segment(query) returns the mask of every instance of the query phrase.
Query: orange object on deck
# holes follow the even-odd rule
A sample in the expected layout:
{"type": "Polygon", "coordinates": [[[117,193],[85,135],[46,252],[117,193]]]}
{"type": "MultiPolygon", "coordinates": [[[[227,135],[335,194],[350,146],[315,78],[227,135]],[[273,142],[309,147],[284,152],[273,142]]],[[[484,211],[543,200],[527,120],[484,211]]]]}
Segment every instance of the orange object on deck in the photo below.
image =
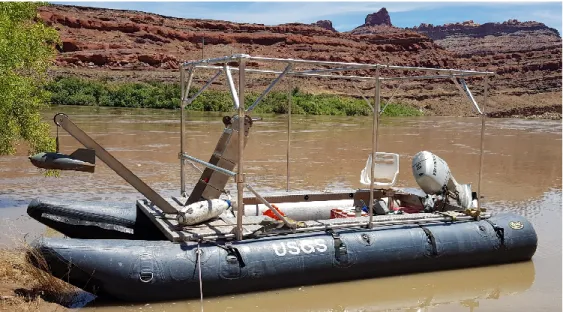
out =
{"type": "MultiPolygon", "coordinates": [[[[276,220],[281,220],[269,209],[262,214],[264,215],[272,218],[276,220]]],[[[282,216],[285,217],[285,214],[276,206],[272,204],[271,206],[282,216]]]]}

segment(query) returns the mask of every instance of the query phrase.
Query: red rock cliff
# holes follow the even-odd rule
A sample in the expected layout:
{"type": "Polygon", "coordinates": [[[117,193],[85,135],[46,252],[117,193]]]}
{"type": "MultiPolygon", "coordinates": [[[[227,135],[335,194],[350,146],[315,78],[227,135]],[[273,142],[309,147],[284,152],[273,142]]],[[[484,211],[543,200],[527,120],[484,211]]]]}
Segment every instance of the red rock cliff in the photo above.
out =
{"type": "Polygon", "coordinates": [[[430,36],[439,46],[455,53],[456,58],[471,64],[475,69],[486,69],[495,71],[500,75],[496,79],[497,85],[515,94],[532,92],[561,91],[561,37],[557,30],[538,22],[520,22],[516,20],[509,20],[502,23],[493,23],[477,24],[472,21],[436,26],[423,24],[411,30],[430,36]]]}
{"type": "Polygon", "coordinates": [[[442,66],[453,63],[452,57],[440,49],[426,36],[410,31],[387,35],[373,35],[357,36],[326,29],[327,23],[321,23],[316,25],[292,24],[269,26],[258,24],[244,24],[221,21],[168,18],[157,15],[138,12],[109,10],[68,6],[51,6],[40,9],[40,16],[44,21],[58,29],[63,43],[57,61],[60,66],[86,66],[90,65],[109,68],[176,68],[178,60],[200,58],[202,48],[202,38],[205,39],[205,58],[241,52],[279,57],[307,58],[316,60],[373,63],[389,58],[394,63],[417,66],[442,66]]]}
{"type": "MultiPolygon", "coordinates": [[[[388,11],[383,9],[367,16],[363,25],[348,33],[340,33],[334,30],[330,21],[320,21],[311,25],[295,23],[271,26],[220,21],[175,18],[140,12],[55,5],[41,8],[38,17],[58,30],[62,40],[55,72],[73,75],[96,76],[98,72],[115,79],[160,79],[177,81],[177,74],[169,69],[177,69],[179,61],[184,60],[215,57],[239,53],[277,57],[365,63],[388,63],[400,65],[490,70],[498,73],[490,87],[490,93],[499,97],[488,104],[499,109],[516,101],[522,106],[540,102],[554,107],[561,106],[561,38],[557,32],[540,23],[510,21],[498,24],[489,23],[481,25],[469,22],[439,26],[425,25],[411,29],[404,29],[392,26],[388,11]],[[521,100],[515,96],[541,94],[541,100],[531,99],[521,100]]],[[[456,95],[456,88],[446,82],[408,82],[395,98],[439,114],[451,112],[452,107],[436,108],[433,103],[442,98],[452,105],[452,95],[456,95]]],[[[319,92],[356,93],[350,82],[342,81],[312,81],[300,83],[301,87],[319,92]]],[[[392,83],[382,87],[387,90],[398,85],[392,83]]]]}

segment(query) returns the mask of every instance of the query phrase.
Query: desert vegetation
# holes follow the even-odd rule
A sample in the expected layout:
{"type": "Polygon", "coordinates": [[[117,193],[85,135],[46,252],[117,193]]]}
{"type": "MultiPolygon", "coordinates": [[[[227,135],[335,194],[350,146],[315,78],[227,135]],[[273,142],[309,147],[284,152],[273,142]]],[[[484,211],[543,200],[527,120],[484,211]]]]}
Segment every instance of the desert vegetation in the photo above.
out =
{"type": "MultiPolygon", "coordinates": [[[[150,82],[115,82],[103,80],[92,80],[74,77],[57,77],[44,87],[52,94],[51,103],[55,105],[74,105],[147,108],[178,109],[180,104],[180,87],[178,83],[150,82]]],[[[292,114],[360,116],[370,115],[371,111],[363,99],[354,97],[329,94],[314,94],[302,92],[297,87],[291,91],[292,114]]],[[[232,110],[232,100],[229,91],[213,90],[206,90],[189,106],[190,110],[203,111],[227,112],[232,110]]],[[[258,113],[286,114],[288,110],[288,100],[289,92],[271,91],[261,102],[254,111],[258,113]]],[[[408,105],[397,103],[389,103],[384,112],[383,116],[418,116],[422,114],[418,109],[408,105]]],[[[250,106],[260,94],[253,92],[245,98],[245,107],[250,106]]],[[[198,91],[194,89],[189,92],[194,93],[198,91]]]]}

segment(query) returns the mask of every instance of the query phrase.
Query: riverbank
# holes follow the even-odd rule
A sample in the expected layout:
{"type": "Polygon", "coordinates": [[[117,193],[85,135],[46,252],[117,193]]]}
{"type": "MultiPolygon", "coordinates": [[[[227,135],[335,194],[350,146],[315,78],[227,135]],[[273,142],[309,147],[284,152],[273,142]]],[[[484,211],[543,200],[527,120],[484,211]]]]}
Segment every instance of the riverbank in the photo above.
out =
{"type": "MultiPolygon", "coordinates": [[[[482,83],[478,81],[470,81],[471,90],[479,105],[484,107],[489,117],[504,118],[545,119],[561,120],[562,106],[562,94],[560,89],[549,89],[531,92],[518,87],[502,88],[494,81],[490,87],[487,102],[483,104],[483,94],[482,83]]],[[[453,84],[441,83],[434,81],[412,81],[404,84],[395,92],[399,84],[387,83],[382,84],[382,103],[386,102],[394,93],[394,104],[411,109],[424,116],[472,117],[476,115],[465,95],[461,94],[453,84]]],[[[50,75],[56,80],[62,77],[79,79],[94,82],[99,81],[117,84],[151,83],[155,81],[172,86],[170,90],[177,93],[176,101],[179,97],[180,93],[178,82],[180,74],[176,71],[152,70],[138,70],[134,71],[118,70],[66,69],[58,67],[53,70],[50,75]]],[[[292,78],[291,83],[298,87],[298,91],[303,94],[328,95],[354,99],[363,113],[355,115],[367,114],[369,109],[359,94],[361,93],[373,101],[373,86],[368,84],[356,85],[359,89],[354,88],[354,82],[326,80],[326,85],[320,86],[317,82],[306,79],[292,78]]],[[[265,89],[272,79],[254,79],[247,84],[247,91],[258,93],[265,89]]],[[[286,93],[287,87],[283,82],[274,88],[273,93],[286,93]]],[[[393,104],[386,109],[384,116],[401,116],[391,111],[393,104]]],[[[194,85],[200,87],[208,80],[194,79],[194,85]]],[[[283,96],[281,112],[285,112],[287,98],[283,96]]],[[[293,114],[303,114],[295,106],[295,101],[292,110],[293,114]]],[[[226,93],[223,103],[231,103],[230,95],[226,93]]],[[[320,114],[330,115],[317,109],[317,113],[311,112],[310,115],[320,114]]],[[[214,90],[219,89],[218,85],[214,84],[208,89],[214,90]]],[[[257,107],[262,110],[264,102],[257,107]]],[[[319,109],[319,105],[312,107],[319,109]]],[[[343,111],[340,115],[347,115],[343,111]]],[[[203,110],[194,106],[194,109],[203,110]]]]}
{"type": "Polygon", "coordinates": [[[42,236],[61,235],[35,222],[25,214],[25,207],[28,201],[15,201],[0,192],[0,227],[4,234],[0,238],[0,311],[66,311],[70,308],[81,307],[93,300],[94,296],[46,273],[47,262],[27,243],[42,236]]]}
{"type": "Polygon", "coordinates": [[[7,250],[5,249],[0,251],[0,306],[2,310],[17,311],[59,311],[67,309],[56,303],[50,302],[43,299],[37,284],[36,275],[31,269],[25,259],[25,252],[22,250],[11,249],[7,250]]]}
{"type": "Polygon", "coordinates": [[[38,257],[31,247],[21,244],[17,247],[0,250],[0,307],[2,310],[15,311],[66,311],[70,308],[79,307],[92,300],[91,295],[61,280],[55,278],[30,263],[34,261],[38,267],[48,268],[47,264],[44,259],[38,257]]]}
{"type": "MultiPolygon", "coordinates": [[[[52,93],[51,104],[57,105],[102,106],[113,107],[179,109],[180,101],[180,87],[178,83],[150,82],[113,82],[106,80],[95,80],[73,77],[57,77],[50,83],[45,88],[52,93]]],[[[291,114],[345,116],[369,116],[371,111],[364,99],[330,94],[313,94],[303,92],[296,86],[291,93],[291,114]]],[[[227,112],[232,110],[232,98],[229,92],[218,90],[205,90],[187,109],[195,111],[227,112]]],[[[260,113],[286,114],[288,110],[288,98],[289,92],[272,91],[261,101],[254,111],[260,113]]],[[[383,116],[421,116],[422,112],[417,108],[410,105],[398,103],[390,103],[385,109],[383,116]]],[[[256,92],[251,92],[245,99],[245,107],[249,107],[260,94],[256,92]]],[[[190,90],[190,94],[195,94],[197,89],[190,90]]]]}

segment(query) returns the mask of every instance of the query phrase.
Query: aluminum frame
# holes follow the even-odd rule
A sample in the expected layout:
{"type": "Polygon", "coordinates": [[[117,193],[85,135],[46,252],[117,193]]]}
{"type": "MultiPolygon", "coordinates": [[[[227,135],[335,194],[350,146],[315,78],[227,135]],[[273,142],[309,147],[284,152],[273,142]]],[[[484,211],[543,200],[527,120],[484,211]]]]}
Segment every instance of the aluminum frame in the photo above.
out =
{"type": "MultiPolygon", "coordinates": [[[[486,116],[484,108],[487,102],[488,92],[488,77],[496,73],[481,71],[403,66],[322,61],[254,56],[246,54],[237,54],[229,56],[197,60],[187,61],[180,64],[180,77],[182,90],[181,113],[181,152],[181,195],[186,196],[184,174],[186,160],[191,160],[206,165],[203,161],[191,157],[184,157],[186,145],[184,141],[185,123],[185,107],[190,104],[219,76],[221,72],[225,72],[228,85],[238,114],[239,129],[244,129],[244,117],[246,112],[250,113],[283,77],[308,77],[355,80],[375,81],[374,106],[369,101],[364,95],[360,94],[372,111],[373,115],[372,153],[377,153],[379,118],[382,113],[381,106],[381,82],[388,80],[452,79],[461,93],[466,95],[473,106],[481,117],[480,153],[478,183],[478,194],[480,195],[483,170],[484,146],[484,139],[486,116]],[[245,87],[245,73],[272,74],[278,75],[266,89],[246,111],[244,107],[245,87]],[[188,99],[188,95],[192,82],[194,72],[196,68],[219,70],[195,95],[188,99]],[[477,103],[463,78],[468,77],[484,77],[484,88],[482,109],[477,103]],[[249,61],[265,63],[282,63],[287,65],[283,71],[267,69],[246,68],[249,61]],[[384,77],[382,70],[392,72],[397,70],[425,72],[430,74],[407,76],[394,76],[384,77]],[[361,76],[353,74],[345,75],[335,75],[330,73],[352,71],[375,70],[375,76],[361,76]],[[238,94],[233,82],[231,71],[239,71],[239,82],[238,94]],[[334,68],[306,69],[296,69],[307,65],[316,66],[334,66],[334,68]],[[186,70],[188,75],[188,81],[186,82],[186,70]],[[460,77],[461,85],[456,81],[460,77]],[[238,62],[238,67],[233,64],[238,62]]],[[[237,185],[237,227],[234,234],[237,240],[242,240],[242,217],[244,212],[243,191],[245,185],[243,157],[244,143],[244,136],[240,137],[238,151],[238,168],[235,176],[237,185]]],[[[374,208],[374,182],[372,178],[370,189],[369,221],[365,226],[371,228],[374,208]]],[[[287,157],[287,190],[289,190],[289,170],[291,111],[290,106],[288,120],[287,157]]],[[[271,209],[270,204],[250,186],[245,186],[262,202],[271,209]]],[[[402,83],[393,92],[392,97],[387,101],[386,106],[394,96],[396,91],[401,87],[402,83]]],[[[374,162],[372,162],[372,173],[374,169],[374,162]]],[[[479,199],[478,208],[482,205],[479,199]]],[[[355,85],[357,91],[361,93],[355,85]]],[[[291,89],[287,91],[291,94],[291,89]]]]}

